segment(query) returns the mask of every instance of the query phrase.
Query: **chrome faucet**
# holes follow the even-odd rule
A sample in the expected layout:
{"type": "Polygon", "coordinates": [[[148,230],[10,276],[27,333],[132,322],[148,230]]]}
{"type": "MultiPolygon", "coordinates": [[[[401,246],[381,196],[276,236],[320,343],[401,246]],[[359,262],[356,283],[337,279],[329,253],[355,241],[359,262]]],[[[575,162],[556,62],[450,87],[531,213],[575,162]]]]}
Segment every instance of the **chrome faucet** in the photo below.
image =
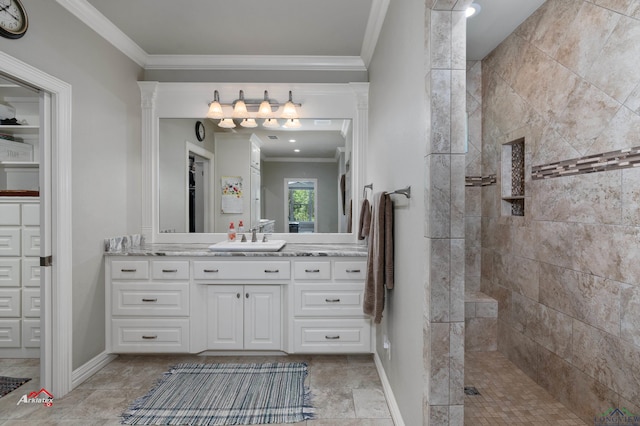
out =
{"type": "Polygon", "coordinates": [[[259,228],[255,227],[253,228],[251,228],[252,237],[251,242],[257,242],[257,234],[256,236],[257,230],[259,228]]]}

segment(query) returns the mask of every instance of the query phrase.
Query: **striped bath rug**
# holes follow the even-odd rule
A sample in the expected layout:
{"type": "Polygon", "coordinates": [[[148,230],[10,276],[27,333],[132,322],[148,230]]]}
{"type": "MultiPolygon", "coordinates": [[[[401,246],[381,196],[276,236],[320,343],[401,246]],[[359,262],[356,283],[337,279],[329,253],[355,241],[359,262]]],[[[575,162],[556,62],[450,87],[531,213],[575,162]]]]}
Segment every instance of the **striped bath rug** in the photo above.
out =
{"type": "Polygon", "coordinates": [[[300,422],[313,417],[313,410],[310,404],[310,394],[304,383],[308,366],[304,363],[253,363],[251,364],[180,364],[171,368],[148,394],[136,400],[122,416],[122,423],[133,425],[240,425],[300,422]]]}
{"type": "Polygon", "coordinates": [[[31,380],[31,378],[11,378],[13,377],[0,376],[0,397],[1,397],[11,392],[19,387],[25,383],[31,380]]]}

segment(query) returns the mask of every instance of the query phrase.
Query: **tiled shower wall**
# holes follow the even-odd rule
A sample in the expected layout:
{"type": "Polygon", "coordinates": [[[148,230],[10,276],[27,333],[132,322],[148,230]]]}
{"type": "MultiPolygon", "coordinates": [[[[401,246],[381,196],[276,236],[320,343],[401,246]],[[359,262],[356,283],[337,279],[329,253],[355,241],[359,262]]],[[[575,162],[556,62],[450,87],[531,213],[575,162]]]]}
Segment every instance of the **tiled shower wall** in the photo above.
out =
{"type": "MultiPolygon", "coordinates": [[[[482,65],[480,61],[467,61],[466,88],[467,134],[467,147],[465,157],[465,177],[482,177],[482,160],[481,155],[482,143],[482,65]]],[[[480,292],[481,266],[481,242],[480,238],[481,220],[481,203],[482,185],[465,186],[465,292],[480,292]]]]}
{"type": "Polygon", "coordinates": [[[482,188],[482,240],[481,290],[499,301],[498,348],[514,363],[587,422],[612,407],[625,407],[633,413],[640,413],[640,215],[640,167],[539,180],[531,180],[531,166],[623,149],[640,145],[640,3],[636,0],[549,0],[482,62],[482,173],[499,173],[501,144],[525,137],[525,217],[501,215],[500,183],[482,188]]]}

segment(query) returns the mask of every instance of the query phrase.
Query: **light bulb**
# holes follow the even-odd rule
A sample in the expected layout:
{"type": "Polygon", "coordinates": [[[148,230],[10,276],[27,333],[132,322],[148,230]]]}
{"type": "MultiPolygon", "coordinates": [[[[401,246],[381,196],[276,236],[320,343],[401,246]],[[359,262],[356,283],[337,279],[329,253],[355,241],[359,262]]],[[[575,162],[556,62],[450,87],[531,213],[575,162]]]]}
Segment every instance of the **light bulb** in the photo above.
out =
{"type": "Polygon", "coordinates": [[[222,128],[232,128],[236,127],[236,126],[232,119],[228,118],[223,118],[218,124],[218,126],[222,128]]]}
{"type": "Polygon", "coordinates": [[[272,112],[271,104],[270,103],[268,97],[268,93],[265,89],[264,95],[264,99],[260,105],[259,108],[257,115],[260,118],[267,118],[271,116],[272,112]]]}
{"type": "Polygon", "coordinates": [[[243,127],[248,128],[252,128],[257,127],[257,123],[256,123],[255,119],[251,118],[246,118],[242,120],[240,124],[243,127]]]}
{"type": "Polygon", "coordinates": [[[242,90],[240,90],[239,93],[239,99],[235,101],[233,112],[233,114],[232,114],[234,118],[248,118],[248,113],[246,105],[244,101],[244,94],[242,90]]]}
{"type": "Polygon", "coordinates": [[[298,117],[296,107],[292,100],[292,93],[293,92],[289,91],[289,100],[285,103],[281,117],[283,118],[290,119],[297,119],[298,117]]]}

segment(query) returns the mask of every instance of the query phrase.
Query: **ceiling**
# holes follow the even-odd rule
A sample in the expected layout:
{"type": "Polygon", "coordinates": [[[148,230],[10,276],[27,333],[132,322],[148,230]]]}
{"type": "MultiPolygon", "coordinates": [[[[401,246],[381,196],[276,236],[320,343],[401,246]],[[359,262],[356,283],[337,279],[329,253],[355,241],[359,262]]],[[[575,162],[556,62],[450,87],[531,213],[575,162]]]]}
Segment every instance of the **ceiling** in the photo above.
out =
{"type": "MultiPolygon", "coordinates": [[[[63,6],[145,69],[313,70],[367,71],[391,0],[135,0],[56,0],[63,6]]],[[[318,125],[303,119],[303,128],[293,131],[257,128],[248,130],[239,126],[229,131],[236,133],[250,131],[257,134],[263,142],[262,151],[263,158],[301,157],[335,159],[337,147],[344,146],[344,130],[350,123],[338,120],[318,125]],[[287,142],[295,137],[296,143],[287,142]]],[[[475,0],[481,7],[481,13],[467,20],[467,58],[473,60],[481,60],[546,0],[475,0]]]]}
{"type": "MultiPolygon", "coordinates": [[[[374,52],[375,46],[390,0],[140,0],[56,0],[62,5],[146,69],[257,69],[290,70],[321,69],[366,71],[374,52]]],[[[482,59],[546,0],[475,0],[482,8],[478,15],[469,19],[467,27],[467,58],[474,60],[482,59]]]]}

